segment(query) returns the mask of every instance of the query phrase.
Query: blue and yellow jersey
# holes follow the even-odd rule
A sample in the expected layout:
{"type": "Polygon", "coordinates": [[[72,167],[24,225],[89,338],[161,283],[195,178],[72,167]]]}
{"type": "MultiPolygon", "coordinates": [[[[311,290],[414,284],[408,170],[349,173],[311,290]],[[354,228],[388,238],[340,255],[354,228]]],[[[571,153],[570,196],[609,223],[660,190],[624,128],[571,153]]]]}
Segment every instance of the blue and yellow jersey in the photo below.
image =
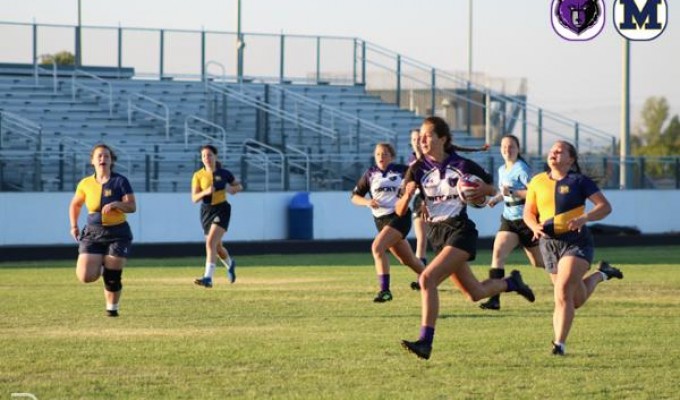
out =
{"type": "Polygon", "coordinates": [[[582,174],[571,172],[564,178],[558,181],[552,179],[547,171],[536,175],[530,182],[528,186],[527,201],[532,201],[536,206],[538,213],[538,221],[543,224],[543,230],[549,237],[556,237],[570,232],[567,226],[569,221],[585,213],[585,207],[586,199],[600,191],[595,182],[582,174]]]}
{"type": "Polygon", "coordinates": [[[120,210],[116,209],[104,215],[101,211],[104,206],[112,202],[121,201],[125,195],[133,194],[133,190],[127,178],[117,173],[112,173],[110,179],[104,184],[100,184],[96,179],[94,174],[81,180],[77,186],[76,190],[76,194],[84,197],[86,206],[88,210],[88,216],[87,223],[91,225],[96,225],[111,226],[120,224],[126,221],[126,214],[120,210]]]}
{"type": "Polygon", "coordinates": [[[207,171],[204,167],[194,173],[192,180],[192,193],[195,192],[194,188],[198,187],[200,192],[214,185],[214,191],[211,195],[203,197],[202,202],[205,204],[216,205],[226,202],[227,193],[226,190],[227,185],[231,185],[235,180],[234,175],[228,170],[220,168],[212,172],[207,171]]]}

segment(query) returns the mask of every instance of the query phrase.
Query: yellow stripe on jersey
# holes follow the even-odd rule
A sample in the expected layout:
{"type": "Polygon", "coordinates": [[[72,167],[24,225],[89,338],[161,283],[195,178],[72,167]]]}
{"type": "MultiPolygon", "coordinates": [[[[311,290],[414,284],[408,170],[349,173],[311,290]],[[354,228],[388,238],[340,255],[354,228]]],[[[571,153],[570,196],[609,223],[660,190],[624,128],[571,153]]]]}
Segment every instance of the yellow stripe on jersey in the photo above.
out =
{"type": "Polygon", "coordinates": [[[527,199],[533,198],[538,212],[538,221],[543,224],[544,232],[550,236],[561,235],[570,231],[567,225],[569,221],[582,215],[585,211],[585,200],[591,193],[598,190],[590,180],[584,181],[581,175],[571,174],[559,181],[554,180],[545,172],[535,175],[528,187],[527,199]]]}
{"type": "Polygon", "coordinates": [[[126,217],[125,213],[118,209],[114,209],[110,212],[105,214],[101,212],[103,206],[114,201],[121,201],[123,196],[128,193],[132,193],[126,179],[117,174],[112,174],[108,182],[102,185],[96,179],[94,175],[84,178],[80,181],[76,189],[76,193],[84,197],[86,206],[88,210],[88,224],[93,224],[107,226],[117,225],[126,221],[126,217]]]}
{"type": "Polygon", "coordinates": [[[214,172],[210,172],[202,168],[194,173],[192,180],[192,192],[195,192],[194,188],[198,187],[200,192],[214,185],[215,190],[211,196],[205,196],[203,199],[203,203],[214,205],[220,204],[226,202],[227,197],[226,186],[232,182],[226,182],[229,178],[233,180],[233,176],[227,170],[219,169],[214,172]]]}

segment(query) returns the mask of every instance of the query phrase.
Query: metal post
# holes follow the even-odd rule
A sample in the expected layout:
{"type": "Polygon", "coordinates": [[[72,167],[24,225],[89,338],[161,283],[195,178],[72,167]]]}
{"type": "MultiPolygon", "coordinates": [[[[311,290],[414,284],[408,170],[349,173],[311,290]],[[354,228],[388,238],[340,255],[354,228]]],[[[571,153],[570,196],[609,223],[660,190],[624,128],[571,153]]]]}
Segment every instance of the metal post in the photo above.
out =
{"type": "Polygon", "coordinates": [[[205,76],[206,72],[205,66],[206,62],[205,57],[206,59],[206,35],[205,30],[202,30],[201,35],[201,81],[205,82],[206,78],[205,76]]]}
{"type": "Polygon", "coordinates": [[[37,46],[37,24],[34,23],[32,29],[33,33],[32,40],[33,63],[33,66],[35,70],[35,68],[38,61],[37,46]]]}
{"type": "Polygon", "coordinates": [[[118,30],[118,50],[117,57],[119,73],[119,78],[121,73],[122,67],[122,42],[123,40],[122,29],[119,25],[118,30]]]}
{"type": "Polygon", "coordinates": [[[469,79],[467,82],[466,110],[466,130],[469,136],[472,136],[471,127],[471,101],[472,95],[471,86],[471,82],[469,79]]]}
{"type": "Polygon", "coordinates": [[[353,84],[356,85],[357,81],[357,53],[356,55],[357,49],[357,39],[353,37],[353,84]]]}
{"type": "Polygon", "coordinates": [[[82,53],[81,55],[82,50],[81,45],[82,39],[81,35],[82,27],[82,22],[81,17],[82,13],[81,0],[78,0],[77,11],[77,17],[76,38],[75,61],[76,67],[80,67],[82,60],[82,53]]]}
{"type": "Polygon", "coordinates": [[[622,92],[621,115],[622,121],[621,121],[620,144],[619,152],[620,156],[620,174],[619,181],[621,190],[629,187],[631,182],[630,175],[626,163],[626,159],[630,154],[630,44],[629,40],[624,39],[623,44],[623,71],[622,75],[623,79],[622,84],[623,88],[622,92]]]}
{"type": "MultiPolygon", "coordinates": [[[[579,148],[579,123],[577,122],[575,122],[575,126],[574,127],[575,131],[574,138],[574,145],[577,152],[578,154],[579,148]]],[[[590,150],[592,149],[587,149],[590,150]]]]}
{"type": "Polygon", "coordinates": [[[243,74],[243,52],[244,44],[242,32],[241,27],[241,0],[237,0],[237,41],[236,45],[237,53],[237,80],[240,84],[242,82],[243,74]]]}
{"type": "Polygon", "coordinates": [[[279,77],[279,81],[280,83],[284,83],[285,79],[285,36],[281,33],[280,40],[280,56],[279,77]]]}
{"type": "Polygon", "coordinates": [[[526,151],[528,147],[527,144],[527,114],[526,103],[525,103],[522,108],[522,146],[523,146],[526,151]]]}
{"type": "Polygon", "coordinates": [[[164,70],[164,31],[162,28],[160,31],[160,58],[159,75],[160,73],[159,79],[163,80],[164,70]]]}
{"type": "Polygon", "coordinates": [[[317,36],[316,41],[316,80],[317,84],[319,83],[321,79],[320,79],[321,60],[320,62],[321,54],[321,40],[320,36],[317,36]]]}
{"type": "Polygon", "coordinates": [[[538,153],[538,157],[542,157],[542,139],[543,131],[542,133],[543,125],[543,114],[542,109],[538,109],[538,122],[537,126],[538,132],[538,147],[537,145],[538,153]]]}
{"type": "Polygon", "coordinates": [[[400,103],[401,93],[401,57],[398,53],[397,56],[396,77],[396,98],[395,102],[398,108],[399,106],[400,108],[401,101],[400,103]]]}
{"type": "Polygon", "coordinates": [[[472,0],[469,0],[469,21],[468,44],[468,81],[472,81],[472,71],[473,65],[472,50],[473,36],[472,38],[473,30],[473,9],[472,0]]]}
{"type": "Polygon", "coordinates": [[[366,42],[362,40],[362,59],[361,63],[362,77],[361,83],[366,87],[367,86],[366,77],[366,42]]]}
{"type": "Polygon", "coordinates": [[[435,91],[436,85],[436,70],[433,68],[431,72],[431,111],[430,115],[434,116],[435,114],[435,99],[436,95],[435,91]]]}

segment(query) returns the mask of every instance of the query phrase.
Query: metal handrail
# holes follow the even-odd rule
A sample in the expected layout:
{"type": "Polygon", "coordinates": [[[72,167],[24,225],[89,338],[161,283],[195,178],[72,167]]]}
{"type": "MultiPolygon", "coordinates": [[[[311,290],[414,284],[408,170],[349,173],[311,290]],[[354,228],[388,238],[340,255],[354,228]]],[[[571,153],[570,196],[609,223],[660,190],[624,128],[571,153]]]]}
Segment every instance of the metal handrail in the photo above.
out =
{"type": "Polygon", "coordinates": [[[204,79],[206,90],[207,92],[207,86],[211,79],[208,79],[212,76],[216,76],[218,75],[209,74],[208,69],[209,66],[212,65],[219,67],[222,73],[219,77],[222,77],[221,82],[226,82],[226,70],[223,64],[220,63],[216,61],[211,60],[211,61],[206,62],[204,66],[204,73],[205,79],[204,79]]]}
{"type": "Polygon", "coordinates": [[[39,77],[41,70],[49,74],[52,73],[53,87],[53,93],[57,93],[58,89],[57,70],[57,63],[55,62],[52,63],[52,72],[47,69],[39,66],[39,65],[36,61],[34,69],[34,80],[35,86],[39,86],[39,77]]]}
{"type": "Polygon", "coordinates": [[[265,175],[265,191],[269,191],[269,165],[280,168],[280,182],[283,190],[285,173],[284,169],[285,157],[281,151],[265,144],[252,139],[246,139],[242,144],[244,159],[248,164],[263,171],[265,175]],[[278,157],[280,161],[278,165],[269,158],[271,154],[264,150],[272,151],[278,157]],[[257,154],[259,163],[251,163],[250,156],[257,154]]]}
{"type": "Polygon", "coordinates": [[[304,165],[296,162],[295,156],[288,154],[286,154],[289,170],[291,166],[300,168],[304,171],[305,179],[305,185],[306,191],[310,191],[311,182],[310,173],[310,157],[308,153],[303,151],[296,147],[290,145],[286,145],[286,150],[294,153],[303,159],[304,159],[304,165]]]}
{"type": "Polygon", "coordinates": [[[329,112],[331,119],[331,124],[333,124],[336,117],[349,123],[367,127],[369,131],[381,135],[384,140],[394,143],[396,146],[396,140],[397,134],[391,130],[338,109],[300,94],[291,90],[285,88],[279,85],[272,85],[271,88],[286,96],[292,97],[305,105],[315,108],[315,111],[320,109],[329,112]]]}
{"type": "Polygon", "coordinates": [[[188,147],[188,136],[192,133],[205,138],[212,142],[220,143],[219,144],[223,153],[223,154],[227,154],[227,135],[226,130],[222,127],[218,125],[199,117],[192,115],[185,118],[184,129],[184,137],[185,149],[189,148],[188,147]],[[190,120],[214,129],[221,133],[221,140],[217,139],[198,130],[189,127],[190,120]]]}
{"type": "Polygon", "coordinates": [[[97,95],[100,95],[108,99],[109,111],[110,117],[113,113],[113,92],[111,83],[93,74],[83,70],[75,69],[72,76],[72,100],[75,101],[77,89],[76,88],[91,92],[97,95]],[[86,85],[77,81],[78,74],[81,74],[97,81],[101,83],[107,87],[109,91],[104,91],[99,89],[93,88],[86,85]]]}
{"type": "Polygon", "coordinates": [[[131,93],[128,99],[128,125],[132,125],[132,115],[134,111],[140,112],[165,122],[165,132],[166,140],[169,140],[170,136],[170,125],[169,108],[166,103],[161,102],[143,94],[139,93],[131,93]],[[164,110],[164,115],[158,114],[146,109],[133,103],[133,98],[145,100],[154,104],[164,110]]]}
{"type": "Polygon", "coordinates": [[[256,108],[269,114],[308,129],[334,140],[337,140],[338,136],[334,130],[305,119],[300,118],[291,113],[277,108],[263,101],[248,95],[244,92],[235,90],[226,86],[220,86],[213,84],[207,84],[208,90],[225,95],[238,101],[256,108]]]}
{"type": "Polygon", "coordinates": [[[42,126],[35,122],[12,112],[6,111],[0,109],[0,148],[4,147],[4,137],[3,130],[5,123],[13,124],[20,130],[14,131],[18,134],[31,140],[36,142],[38,150],[40,149],[42,138],[41,139],[42,131],[42,126]]]}

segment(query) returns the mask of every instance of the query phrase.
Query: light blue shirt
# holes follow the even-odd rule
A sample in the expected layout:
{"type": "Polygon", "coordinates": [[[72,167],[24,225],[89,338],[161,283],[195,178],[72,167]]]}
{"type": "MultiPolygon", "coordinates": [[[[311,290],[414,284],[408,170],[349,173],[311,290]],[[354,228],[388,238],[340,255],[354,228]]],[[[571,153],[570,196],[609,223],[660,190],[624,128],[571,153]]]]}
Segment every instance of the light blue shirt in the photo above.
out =
{"type": "MultiPolygon", "coordinates": [[[[531,170],[528,164],[518,159],[508,171],[504,165],[500,166],[498,170],[498,181],[500,190],[504,185],[513,190],[526,190],[529,181],[531,177],[531,170]]],[[[503,196],[504,202],[503,217],[508,220],[518,220],[523,218],[524,204],[524,199],[512,196],[503,196]]]]}

